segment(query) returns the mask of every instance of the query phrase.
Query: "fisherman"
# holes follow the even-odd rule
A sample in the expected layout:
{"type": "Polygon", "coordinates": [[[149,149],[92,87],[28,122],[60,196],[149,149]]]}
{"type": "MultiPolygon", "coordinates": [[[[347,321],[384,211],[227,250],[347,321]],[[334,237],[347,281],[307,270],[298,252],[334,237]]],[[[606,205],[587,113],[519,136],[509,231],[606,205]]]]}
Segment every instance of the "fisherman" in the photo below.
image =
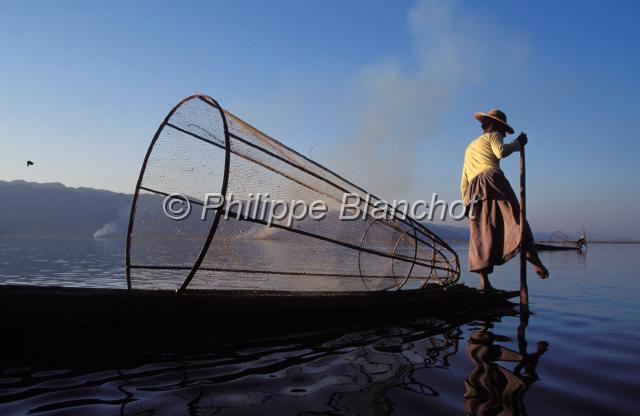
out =
{"type": "MultiPolygon", "coordinates": [[[[465,154],[461,185],[462,198],[467,207],[470,227],[469,262],[470,271],[479,273],[481,289],[488,292],[495,290],[490,284],[488,276],[493,272],[494,266],[503,264],[520,252],[520,235],[519,202],[513,190],[500,168],[500,160],[515,152],[519,152],[527,143],[527,136],[523,132],[512,142],[502,143],[507,134],[513,134],[514,130],[507,123],[507,117],[501,110],[493,109],[487,113],[477,112],[474,117],[481,123],[483,134],[468,145],[465,154]],[[469,203],[473,200],[478,200],[474,205],[469,203]]],[[[526,223],[525,240],[526,257],[541,278],[547,278],[550,274],[539,258],[535,249],[533,237],[530,227],[526,223]]]]}

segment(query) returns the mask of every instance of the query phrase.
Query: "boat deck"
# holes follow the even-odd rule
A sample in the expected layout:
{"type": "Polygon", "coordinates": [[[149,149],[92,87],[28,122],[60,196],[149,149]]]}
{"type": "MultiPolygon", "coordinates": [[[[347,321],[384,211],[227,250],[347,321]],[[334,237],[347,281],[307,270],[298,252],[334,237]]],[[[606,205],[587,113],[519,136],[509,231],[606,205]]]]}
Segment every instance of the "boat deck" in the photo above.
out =
{"type": "Polygon", "coordinates": [[[75,329],[117,328],[120,332],[130,327],[140,331],[149,328],[163,328],[214,325],[218,327],[250,324],[259,326],[277,321],[283,324],[301,324],[319,319],[326,321],[352,319],[375,320],[415,314],[432,315],[458,313],[508,304],[508,299],[518,296],[518,292],[504,292],[492,294],[485,294],[476,289],[460,285],[444,288],[436,285],[418,290],[355,292],[304,292],[223,290],[189,291],[179,294],[175,292],[162,290],[140,290],[0,285],[0,309],[2,329],[44,328],[75,329]]]}

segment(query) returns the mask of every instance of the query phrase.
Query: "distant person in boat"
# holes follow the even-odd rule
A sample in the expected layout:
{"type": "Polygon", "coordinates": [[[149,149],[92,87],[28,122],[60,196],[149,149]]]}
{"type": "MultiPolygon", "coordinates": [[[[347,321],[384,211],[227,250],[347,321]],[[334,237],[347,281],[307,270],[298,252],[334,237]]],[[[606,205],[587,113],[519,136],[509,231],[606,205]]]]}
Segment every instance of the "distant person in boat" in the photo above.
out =
{"type": "MultiPolygon", "coordinates": [[[[470,271],[479,273],[481,289],[488,291],[494,290],[489,281],[489,276],[496,265],[501,265],[517,255],[520,245],[519,202],[513,190],[500,168],[500,160],[515,152],[519,152],[523,146],[527,144],[527,137],[523,132],[512,142],[502,143],[507,134],[513,134],[514,130],[507,123],[507,117],[502,111],[494,109],[486,113],[476,113],[475,117],[481,124],[483,134],[468,145],[465,153],[461,184],[462,198],[469,211],[468,213],[470,229],[469,262],[470,271]],[[476,204],[468,203],[475,198],[476,204]]],[[[532,263],[537,274],[542,278],[547,278],[550,274],[539,258],[535,249],[532,231],[527,223],[525,242],[528,262],[532,263]]]]}
{"type": "Polygon", "coordinates": [[[583,246],[587,246],[587,242],[586,237],[584,234],[577,240],[576,244],[578,249],[582,249],[583,246]]]}

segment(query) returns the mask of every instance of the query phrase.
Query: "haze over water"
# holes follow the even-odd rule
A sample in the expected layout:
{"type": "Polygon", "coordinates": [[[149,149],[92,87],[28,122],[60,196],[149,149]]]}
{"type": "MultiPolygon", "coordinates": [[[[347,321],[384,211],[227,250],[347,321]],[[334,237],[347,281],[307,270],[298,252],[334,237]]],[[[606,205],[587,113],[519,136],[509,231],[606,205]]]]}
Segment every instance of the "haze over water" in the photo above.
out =
{"type": "MultiPolygon", "coordinates": [[[[12,357],[3,355],[0,371],[0,414],[160,414],[279,414],[444,414],[483,413],[527,414],[636,415],[636,395],[640,388],[637,346],[640,342],[640,311],[636,303],[640,292],[636,268],[640,245],[591,245],[585,255],[572,252],[541,253],[552,274],[550,280],[542,281],[529,272],[532,314],[526,328],[527,358],[518,342],[519,317],[505,311],[464,323],[426,317],[392,325],[333,328],[270,338],[229,338],[214,332],[209,343],[185,350],[133,351],[125,356],[102,354],[90,362],[48,360],[48,364],[12,361],[12,357]]],[[[124,288],[122,244],[111,240],[0,240],[0,281],[5,284],[108,286],[124,288]]],[[[517,289],[517,260],[496,271],[493,284],[504,289],[517,289]]],[[[475,286],[475,276],[464,272],[461,281],[475,286]]],[[[456,247],[466,267],[466,245],[456,247]]]]}

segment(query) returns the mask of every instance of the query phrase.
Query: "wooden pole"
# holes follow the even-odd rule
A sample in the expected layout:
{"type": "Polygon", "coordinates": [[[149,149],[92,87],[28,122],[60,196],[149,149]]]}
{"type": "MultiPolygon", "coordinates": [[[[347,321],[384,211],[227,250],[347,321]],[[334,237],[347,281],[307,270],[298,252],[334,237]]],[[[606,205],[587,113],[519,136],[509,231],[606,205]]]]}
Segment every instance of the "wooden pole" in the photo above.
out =
{"type": "Polygon", "coordinates": [[[521,148],[520,157],[520,301],[521,311],[528,312],[528,289],[526,275],[527,271],[526,260],[526,248],[525,244],[526,230],[526,189],[525,166],[525,147],[524,144],[521,148]]]}

